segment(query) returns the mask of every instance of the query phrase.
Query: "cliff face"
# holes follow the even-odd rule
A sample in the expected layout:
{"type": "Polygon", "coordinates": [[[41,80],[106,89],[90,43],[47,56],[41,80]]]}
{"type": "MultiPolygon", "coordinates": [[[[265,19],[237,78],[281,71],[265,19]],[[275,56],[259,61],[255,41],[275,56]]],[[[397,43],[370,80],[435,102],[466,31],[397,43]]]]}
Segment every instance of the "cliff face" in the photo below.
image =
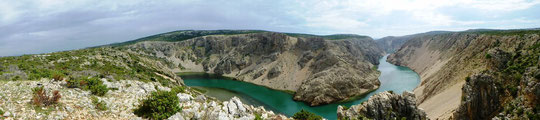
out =
{"type": "Polygon", "coordinates": [[[401,36],[390,36],[386,37],[376,40],[377,45],[387,53],[392,53],[400,49],[403,44],[409,40],[424,36],[429,35],[433,35],[447,33],[449,32],[445,31],[431,31],[433,32],[429,32],[416,34],[401,36]]]}
{"type": "Polygon", "coordinates": [[[376,42],[379,47],[380,48],[384,50],[385,52],[390,53],[397,51],[407,40],[412,39],[409,37],[400,37],[388,36],[390,37],[385,37],[377,40],[376,42]]]}
{"type": "Polygon", "coordinates": [[[388,92],[382,92],[371,97],[366,101],[359,105],[354,105],[347,109],[346,109],[341,106],[338,107],[338,119],[362,119],[364,118],[380,120],[385,119],[401,119],[405,118],[411,120],[423,120],[427,119],[426,113],[421,109],[417,107],[416,102],[415,95],[409,92],[405,92],[401,95],[388,92]]]}
{"type": "Polygon", "coordinates": [[[454,114],[454,118],[481,119],[487,119],[491,118],[500,119],[540,119],[540,106],[537,104],[540,97],[540,86],[539,81],[540,77],[539,64],[538,58],[540,57],[539,40],[534,40],[530,41],[515,41],[525,46],[513,50],[503,49],[497,47],[488,51],[486,55],[486,59],[488,66],[488,70],[475,74],[468,78],[466,83],[462,89],[463,94],[461,104],[454,114]],[[534,43],[534,46],[527,46],[528,42],[534,43]]]}
{"type": "Polygon", "coordinates": [[[320,37],[292,37],[285,34],[266,32],[261,33],[230,35],[215,35],[198,37],[178,42],[145,41],[124,47],[125,49],[143,54],[166,59],[179,66],[179,69],[172,70],[178,72],[202,72],[213,73],[235,78],[239,80],[269,87],[274,89],[295,91],[295,100],[308,102],[311,106],[325,104],[346,99],[377,88],[380,84],[377,78],[379,74],[374,68],[383,53],[371,38],[348,38],[336,40],[327,40],[320,37]]]}
{"type": "Polygon", "coordinates": [[[489,119],[493,116],[492,114],[498,110],[499,110],[501,102],[499,99],[503,93],[499,93],[495,84],[494,77],[486,74],[474,74],[462,88],[463,96],[462,100],[460,107],[456,111],[455,118],[481,119],[489,119]]]}
{"type": "MultiPolygon", "coordinates": [[[[506,99],[515,99],[517,96],[509,97],[506,91],[512,91],[513,87],[521,86],[518,84],[509,84],[511,80],[501,76],[521,76],[527,67],[515,67],[522,65],[521,61],[527,61],[521,59],[517,60],[519,56],[530,55],[535,55],[534,50],[528,49],[538,44],[540,32],[536,30],[511,30],[509,31],[499,31],[463,32],[449,33],[434,35],[428,35],[409,40],[396,52],[388,57],[388,61],[395,64],[408,67],[420,74],[422,82],[420,86],[416,88],[414,92],[417,95],[419,107],[424,108],[430,118],[450,118],[454,112],[467,113],[472,113],[470,114],[453,115],[457,119],[479,119],[490,118],[500,111],[501,106],[507,103],[506,99]],[[496,75],[487,74],[471,75],[479,73],[484,73],[490,71],[496,75]],[[502,74],[503,71],[515,71],[508,73],[502,74]],[[519,61],[518,63],[508,61],[519,61]]],[[[530,56],[527,60],[538,60],[534,56],[530,56]]]]}

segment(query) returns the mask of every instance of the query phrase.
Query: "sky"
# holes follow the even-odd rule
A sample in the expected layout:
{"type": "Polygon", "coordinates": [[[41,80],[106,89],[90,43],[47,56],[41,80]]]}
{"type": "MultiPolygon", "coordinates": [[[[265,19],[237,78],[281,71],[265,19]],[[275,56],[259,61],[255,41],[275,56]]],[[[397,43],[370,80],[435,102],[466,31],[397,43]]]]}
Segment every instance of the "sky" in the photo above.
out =
{"type": "Polygon", "coordinates": [[[540,27],[540,0],[329,0],[325,1],[321,0],[0,0],[0,56],[10,56],[26,54],[33,54],[76,49],[131,40],[151,35],[177,30],[253,29],[283,32],[305,33],[322,35],[333,34],[353,34],[366,35],[376,38],[388,36],[398,36],[438,30],[458,31],[477,28],[500,29],[535,28],[540,27]]]}

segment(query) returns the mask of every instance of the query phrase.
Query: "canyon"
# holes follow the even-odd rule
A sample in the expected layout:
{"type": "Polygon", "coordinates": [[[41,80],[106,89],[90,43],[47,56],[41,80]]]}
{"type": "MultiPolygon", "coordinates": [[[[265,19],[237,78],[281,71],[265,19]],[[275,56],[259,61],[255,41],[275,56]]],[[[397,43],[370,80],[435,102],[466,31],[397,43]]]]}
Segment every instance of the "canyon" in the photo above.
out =
{"type": "MultiPolygon", "coordinates": [[[[0,95],[0,110],[8,112],[0,118],[16,119],[63,118],[96,118],[103,115],[110,118],[125,119],[139,118],[130,112],[109,113],[121,109],[134,108],[140,100],[154,91],[169,91],[178,86],[186,86],[178,74],[201,73],[214,74],[235,80],[254,84],[291,94],[294,100],[303,102],[310,106],[318,106],[354,100],[363,95],[373,95],[366,102],[348,107],[343,105],[337,108],[338,118],[360,118],[383,119],[395,118],[418,119],[536,119],[540,117],[538,102],[540,94],[539,83],[540,29],[492,30],[480,29],[455,32],[445,31],[436,31],[404,36],[395,36],[374,40],[367,36],[347,34],[328,35],[324,36],[292,33],[283,33],[255,30],[183,30],[154,35],[131,41],[77,50],[31,55],[0,57],[0,80],[5,89],[5,95],[0,95]],[[390,54],[386,60],[390,63],[409,68],[420,75],[420,84],[411,92],[404,92],[400,95],[392,92],[372,93],[381,87],[380,72],[377,68],[385,54],[390,54]],[[81,88],[69,88],[68,81],[85,78],[99,78],[108,89],[115,89],[97,98],[111,106],[109,112],[94,110],[87,97],[79,100],[73,99],[90,93],[81,88]],[[29,104],[31,96],[31,87],[42,86],[48,91],[57,90],[66,97],[60,99],[64,106],[47,107],[45,111],[36,109],[29,104]],[[129,105],[120,105],[114,100],[123,98],[137,92],[141,94],[126,100],[129,105]],[[77,116],[70,116],[63,114],[74,109],[91,112],[83,115],[77,116]]],[[[292,119],[261,108],[243,104],[239,99],[221,100],[206,96],[195,88],[186,87],[186,92],[176,94],[181,101],[184,111],[173,115],[170,119],[241,119],[251,119],[259,117],[270,119],[292,119]]]]}

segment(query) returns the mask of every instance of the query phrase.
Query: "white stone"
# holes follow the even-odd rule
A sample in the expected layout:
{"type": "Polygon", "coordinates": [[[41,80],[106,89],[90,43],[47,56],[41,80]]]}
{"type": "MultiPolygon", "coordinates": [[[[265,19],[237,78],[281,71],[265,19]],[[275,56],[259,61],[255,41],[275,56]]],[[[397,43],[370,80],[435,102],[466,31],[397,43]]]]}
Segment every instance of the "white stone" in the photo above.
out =
{"type": "Polygon", "coordinates": [[[232,115],[236,115],[234,116],[238,115],[239,117],[239,114],[237,110],[238,110],[238,108],[236,104],[231,100],[231,102],[230,102],[226,105],[228,110],[228,113],[232,115]]]}
{"type": "Polygon", "coordinates": [[[180,112],[177,113],[167,119],[168,120],[184,120],[184,119],[180,112]]]}
{"type": "Polygon", "coordinates": [[[184,102],[192,100],[193,98],[191,95],[183,93],[178,93],[177,95],[179,99],[180,102],[184,102]]]}

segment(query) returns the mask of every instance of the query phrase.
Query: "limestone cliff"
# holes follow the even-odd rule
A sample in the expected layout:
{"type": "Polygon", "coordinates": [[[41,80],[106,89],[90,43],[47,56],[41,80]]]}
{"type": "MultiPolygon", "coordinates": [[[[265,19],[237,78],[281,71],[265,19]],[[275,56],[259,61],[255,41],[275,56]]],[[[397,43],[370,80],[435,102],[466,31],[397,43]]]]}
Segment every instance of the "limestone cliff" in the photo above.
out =
{"type": "Polygon", "coordinates": [[[382,92],[378,94],[372,96],[366,101],[359,105],[354,105],[347,109],[342,106],[338,106],[338,119],[361,119],[365,118],[378,120],[389,119],[402,119],[404,118],[410,120],[423,120],[427,119],[426,113],[421,109],[417,107],[416,103],[415,94],[405,91],[401,95],[389,92],[382,92]]]}
{"type": "MultiPolygon", "coordinates": [[[[520,76],[528,67],[516,67],[523,65],[522,61],[533,60],[537,61],[536,53],[530,49],[538,44],[540,33],[538,30],[508,30],[504,31],[498,30],[487,30],[485,31],[472,31],[456,32],[433,35],[427,35],[409,40],[396,52],[388,57],[388,61],[395,64],[408,67],[420,74],[422,82],[414,91],[417,96],[419,107],[424,108],[430,118],[451,118],[456,111],[467,111],[474,114],[472,116],[463,114],[454,116],[454,119],[465,119],[465,117],[471,119],[479,119],[490,118],[500,111],[501,106],[507,103],[506,99],[515,99],[516,97],[508,97],[508,91],[514,91],[513,87],[519,86],[519,84],[509,84],[511,80],[501,76],[520,76]],[[470,75],[487,72],[498,74],[496,75],[470,75]],[[521,56],[526,56],[531,55],[527,60],[517,59],[521,56]],[[502,74],[503,71],[510,71],[510,73],[502,74]],[[505,84],[509,86],[502,86],[505,84]]],[[[539,64],[534,61],[535,65],[539,64]]]]}
{"type": "Polygon", "coordinates": [[[378,77],[379,73],[373,67],[378,64],[378,59],[383,56],[383,51],[379,49],[371,38],[350,35],[325,37],[286,34],[269,32],[228,35],[212,35],[197,37],[177,42],[151,41],[140,42],[127,46],[121,46],[122,49],[160,58],[166,59],[179,67],[172,71],[181,72],[202,72],[213,73],[230,77],[243,81],[265,86],[275,89],[292,91],[296,92],[293,99],[307,102],[313,106],[344,100],[354,96],[360,95],[368,91],[378,88],[379,84],[378,77]]]}

